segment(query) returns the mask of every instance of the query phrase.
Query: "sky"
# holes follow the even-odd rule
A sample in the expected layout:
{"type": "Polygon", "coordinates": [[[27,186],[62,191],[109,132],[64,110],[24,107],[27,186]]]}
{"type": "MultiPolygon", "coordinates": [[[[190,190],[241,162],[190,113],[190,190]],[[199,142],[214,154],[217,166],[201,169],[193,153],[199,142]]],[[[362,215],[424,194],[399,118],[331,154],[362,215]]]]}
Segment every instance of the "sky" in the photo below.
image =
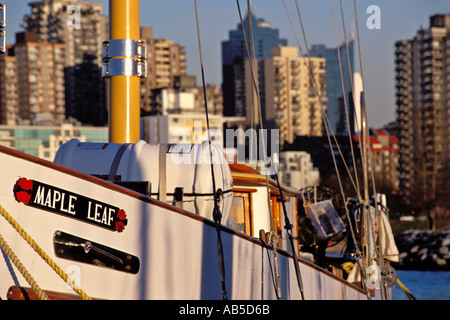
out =
{"type": "MultiPolygon", "coordinates": [[[[395,120],[395,65],[394,46],[396,41],[413,38],[420,27],[428,28],[430,15],[441,13],[450,13],[450,0],[356,0],[356,6],[360,37],[361,59],[364,80],[368,121],[370,127],[380,127],[395,120]],[[378,6],[380,15],[374,16],[375,12],[367,9],[373,5],[378,6]],[[368,21],[370,26],[379,21],[379,28],[368,28],[368,21]]],[[[140,0],[140,26],[153,27],[154,38],[166,38],[184,46],[187,54],[187,74],[197,75],[197,84],[201,85],[200,66],[194,0],[140,0]]],[[[238,27],[239,19],[236,0],[197,0],[205,82],[220,86],[222,81],[221,56],[221,42],[229,39],[228,32],[238,27]]],[[[354,0],[297,0],[306,35],[308,47],[314,44],[323,44],[330,48],[336,48],[336,34],[333,15],[333,3],[335,8],[338,43],[342,43],[344,39],[340,7],[341,1],[344,9],[344,17],[347,34],[355,23],[354,0]]],[[[299,24],[295,0],[252,0],[251,5],[254,12],[280,31],[280,38],[287,38],[289,46],[297,46],[296,35],[299,40],[302,51],[306,53],[304,42],[299,24]],[[293,32],[284,4],[288,9],[289,15],[294,27],[293,32]]],[[[1,0],[7,7],[7,44],[15,44],[15,33],[22,30],[23,16],[30,13],[29,0],[1,0]]],[[[238,0],[244,16],[247,11],[247,0],[238,0]]],[[[103,12],[108,16],[109,0],[96,0],[105,4],[103,12]]],[[[356,72],[361,70],[356,48],[355,56],[356,72]]]]}

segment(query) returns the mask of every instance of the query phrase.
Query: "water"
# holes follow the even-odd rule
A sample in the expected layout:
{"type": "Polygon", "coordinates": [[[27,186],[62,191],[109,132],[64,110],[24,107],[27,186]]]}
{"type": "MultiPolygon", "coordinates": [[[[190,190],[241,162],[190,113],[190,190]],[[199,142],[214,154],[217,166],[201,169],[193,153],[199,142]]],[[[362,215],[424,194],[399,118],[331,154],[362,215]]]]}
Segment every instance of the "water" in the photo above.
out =
{"type": "MultiPolygon", "coordinates": [[[[450,300],[450,271],[413,271],[397,270],[397,277],[408,290],[419,300],[450,300]]],[[[398,284],[396,284],[394,296],[394,300],[409,300],[398,284]]]]}

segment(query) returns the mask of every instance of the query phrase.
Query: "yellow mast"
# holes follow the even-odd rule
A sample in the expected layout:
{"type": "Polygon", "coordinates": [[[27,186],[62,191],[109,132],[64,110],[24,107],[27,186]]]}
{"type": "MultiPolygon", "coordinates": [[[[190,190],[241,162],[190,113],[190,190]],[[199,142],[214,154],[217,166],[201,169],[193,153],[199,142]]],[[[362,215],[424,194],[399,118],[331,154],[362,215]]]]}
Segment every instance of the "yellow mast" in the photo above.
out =
{"type": "MultiPolygon", "coordinates": [[[[111,75],[109,82],[110,124],[109,122],[109,141],[113,143],[134,143],[138,141],[140,137],[140,78],[136,75],[132,75],[128,72],[124,75],[111,75]]],[[[110,40],[132,40],[139,41],[140,35],[139,0],[109,0],[110,28],[110,40]]],[[[132,59],[136,59],[136,57],[131,57],[124,52],[127,50],[122,50],[122,56],[116,56],[113,58],[132,59]]],[[[125,62],[123,67],[126,69],[131,65],[125,62]]]]}

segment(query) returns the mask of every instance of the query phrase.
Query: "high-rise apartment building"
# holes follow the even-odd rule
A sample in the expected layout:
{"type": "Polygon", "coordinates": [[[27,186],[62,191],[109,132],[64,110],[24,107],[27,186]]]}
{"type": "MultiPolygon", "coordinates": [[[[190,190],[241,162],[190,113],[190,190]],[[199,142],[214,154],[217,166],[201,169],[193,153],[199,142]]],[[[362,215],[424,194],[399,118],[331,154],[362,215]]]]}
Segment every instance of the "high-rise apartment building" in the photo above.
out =
{"type": "Polygon", "coordinates": [[[150,112],[152,108],[152,90],[156,89],[175,88],[177,85],[177,80],[181,76],[186,75],[186,53],[183,46],[176,44],[170,40],[153,38],[153,30],[149,27],[141,27],[141,40],[146,41],[147,59],[147,77],[141,80],[141,109],[146,112],[150,112]]]}
{"type": "MultiPolygon", "coordinates": [[[[186,53],[184,47],[170,40],[153,38],[153,30],[149,27],[141,27],[141,39],[146,41],[147,61],[147,77],[141,80],[140,96],[142,114],[163,115],[179,113],[204,113],[204,98],[203,87],[198,87],[196,81],[196,77],[191,75],[186,75],[186,53]]],[[[223,109],[223,101],[221,89],[216,86],[207,84],[205,88],[207,100],[208,110],[211,114],[221,114],[223,109]]]]}
{"type": "Polygon", "coordinates": [[[83,63],[85,53],[96,57],[96,64],[101,68],[102,60],[101,56],[102,50],[102,43],[109,39],[108,32],[108,16],[102,15],[103,3],[99,2],[70,0],[43,0],[30,2],[31,14],[25,15],[23,26],[28,31],[34,31],[37,33],[39,42],[59,43],[64,43],[65,47],[65,56],[64,66],[70,67],[83,63]]]}
{"type": "Polygon", "coordinates": [[[348,132],[346,125],[342,125],[342,119],[345,119],[345,110],[340,105],[340,99],[343,99],[343,94],[341,76],[341,68],[344,88],[347,101],[347,109],[349,105],[348,93],[352,91],[352,83],[349,71],[349,61],[352,75],[355,70],[354,67],[354,39],[353,34],[351,34],[346,43],[341,44],[338,48],[327,48],[323,45],[313,45],[310,50],[310,55],[314,57],[321,57],[325,58],[327,63],[326,67],[327,79],[327,94],[328,98],[327,109],[327,116],[334,133],[339,133],[348,132]],[[341,64],[339,64],[339,57],[340,55],[341,64]],[[347,54],[347,47],[348,49],[348,57],[347,54]]]}
{"type": "Polygon", "coordinates": [[[104,119],[103,121],[90,124],[101,125],[106,121],[103,116],[99,115],[91,116],[95,113],[103,114],[106,107],[104,79],[100,78],[102,61],[101,55],[103,41],[109,40],[108,31],[108,17],[102,14],[103,2],[68,0],[43,0],[30,2],[31,14],[25,15],[23,26],[28,31],[33,31],[37,33],[37,41],[45,43],[63,43],[65,47],[63,62],[65,68],[66,108],[67,117],[72,117],[84,122],[94,119],[104,119]],[[82,108],[89,114],[82,114],[78,108],[81,103],[86,104],[85,98],[92,89],[93,82],[98,93],[90,99],[88,108],[82,108]],[[80,68],[86,68],[87,63],[91,73],[85,74],[82,81],[78,78],[80,68]],[[91,74],[92,79],[85,79],[91,74]]]}
{"type": "Polygon", "coordinates": [[[280,39],[278,29],[273,29],[268,22],[261,18],[256,17],[252,11],[243,20],[245,35],[239,22],[236,29],[229,31],[229,40],[222,41],[222,78],[223,76],[222,88],[224,99],[224,116],[237,116],[241,117],[246,115],[246,102],[245,85],[246,81],[245,74],[245,65],[244,61],[248,58],[247,47],[254,52],[254,57],[257,59],[267,58],[271,57],[271,50],[279,44],[285,46],[287,45],[287,39],[280,39]],[[250,32],[250,24],[254,41],[251,41],[250,32]]]}
{"type": "Polygon", "coordinates": [[[450,133],[450,13],[430,16],[430,25],[428,29],[420,28],[413,39],[395,42],[397,115],[399,146],[399,188],[400,194],[405,202],[413,206],[415,201],[418,206],[432,207],[448,195],[441,195],[449,192],[450,154],[450,142],[448,138],[450,133]]]}
{"type": "MultiPolygon", "coordinates": [[[[326,62],[325,58],[313,58],[299,57],[297,48],[278,45],[272,49],[272,58],[258,59],[256,65],[262,115],[263,120],[269,129],[279,129],[280,143],[292,143],[296,136],[306,135],[321,136],[323,126],[322,111],[326,111],[327,95],[327,85],[326,62]],[[310,62],[312,66],[313,81],[311,77],[310,62]],[[316,95],[316,87],[318,92],[316,95]]],[[[247,123],[257,122],[259,106],[254,93],[254,86],[251,80],[251,69],[248,59],[246,65],[246,78],[250,80],[246,82],[246,105],[254,108],[247,108],[247,123]]]]}
{"type": "Polygon", "coordinates": [[[13,125],[17,123],[19,114],[18,93],[17,59],[14,55],[14,48],[9,45],[6,49],[5,53],[0,55],[0,124],[13,125]]]}
{"type": "Polygon", "coordinates": [[[64,44],[58,43],[51,43],[37,42],[37,36],[35,32],[24,32],[16,34],[16,44],[14,49],[17,62],[18,93],[19,115],[20,119],[34,123],[41,121],[45,118],[50,121],[61,122],[65,121],[64,56],[64,44]]]}

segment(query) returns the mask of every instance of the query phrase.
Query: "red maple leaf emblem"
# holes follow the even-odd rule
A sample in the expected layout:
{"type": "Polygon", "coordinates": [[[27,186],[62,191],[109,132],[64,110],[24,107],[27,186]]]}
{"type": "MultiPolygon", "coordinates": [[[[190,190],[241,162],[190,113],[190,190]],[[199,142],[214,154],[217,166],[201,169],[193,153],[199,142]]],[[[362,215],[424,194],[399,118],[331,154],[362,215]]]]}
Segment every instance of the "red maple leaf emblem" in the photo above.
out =
{"type": "Polygon", "coordinates": [[[125,211],[122,209],[120,209],[116,217],[116,231],[121,232],[122,232],[127,224],[127,217],[125,211]]]}
{"type": "Polygon", "coordinates": [[[29,180],[25,178],[22,178],[18,180],[14,186],[13,190],[15,197],[15,198],[18,202],[22,202],[28,205],[30,201],[33,188],[33,180],[29,180]]]}

